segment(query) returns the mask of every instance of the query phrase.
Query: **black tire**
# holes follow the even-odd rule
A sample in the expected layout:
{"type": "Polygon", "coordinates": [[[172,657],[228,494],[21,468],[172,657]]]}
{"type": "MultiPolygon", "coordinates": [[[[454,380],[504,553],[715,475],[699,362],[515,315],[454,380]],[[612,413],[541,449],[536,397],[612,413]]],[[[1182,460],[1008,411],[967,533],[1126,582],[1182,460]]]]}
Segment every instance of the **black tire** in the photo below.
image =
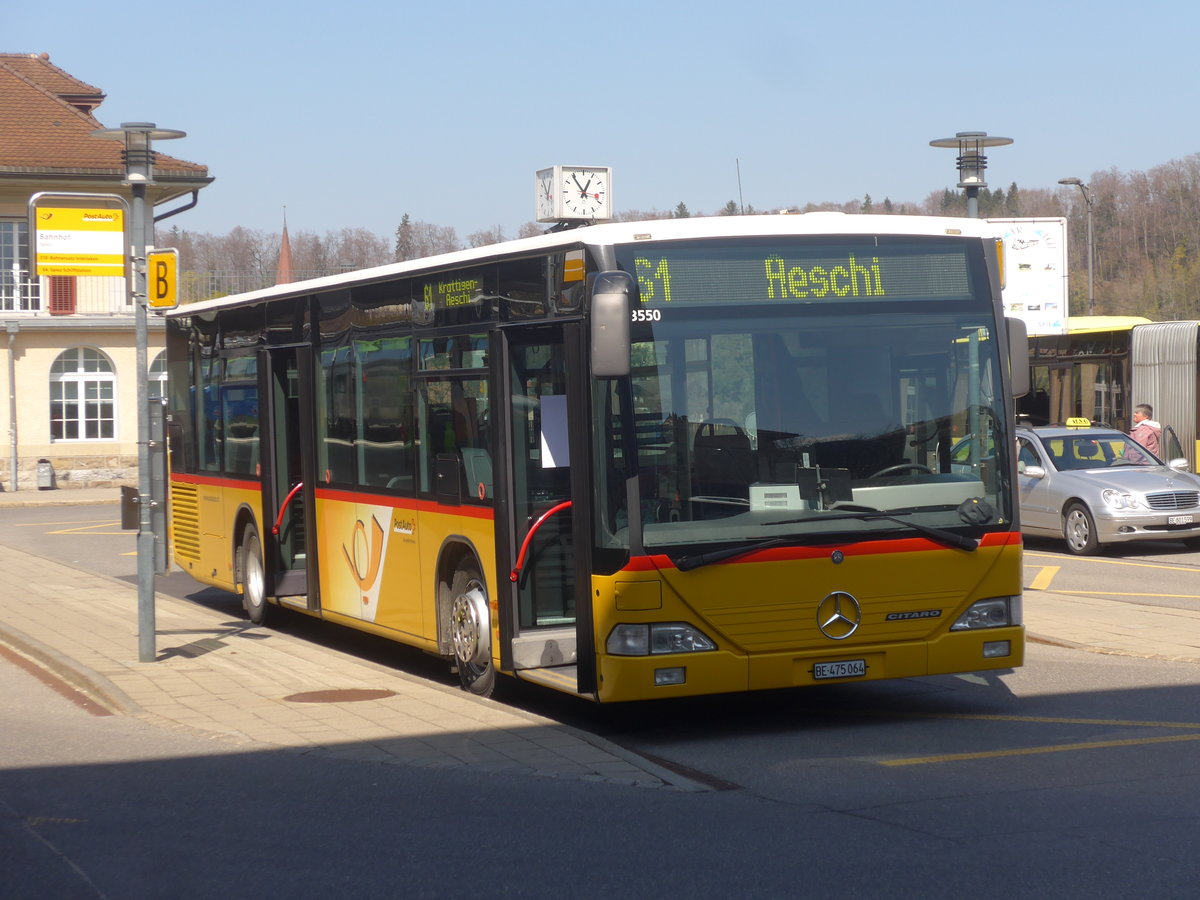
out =
{"type": "Polygon", "coordinates": [[[479,696],[490,697],[495,689],[496,673],[491,657],[491,627],[486,583],[473,560],[465,560],[455,573],[450,586],[449,626],[455,666],[463,689],[479,696]]]}
{"type": "Polygon", "coordinates": [[[1073,502],[1067,508],[1064,514],[1063,527],[1064,537],[1069,552],[1075,555],[1086,556],[1099,554],[1101,548],[1096,533],[1095,522],[1087,506],[1079,502],[1073,502]]]}
{"type": "Polygon", "coordinates": [[[257,625],[265,625],[269,607],[266,594],[266,576],[260,540],[254,527],[249,527],[244,533],[238,556],[238,582],[241,588],[243,608],[251,622],[257,625]]]}

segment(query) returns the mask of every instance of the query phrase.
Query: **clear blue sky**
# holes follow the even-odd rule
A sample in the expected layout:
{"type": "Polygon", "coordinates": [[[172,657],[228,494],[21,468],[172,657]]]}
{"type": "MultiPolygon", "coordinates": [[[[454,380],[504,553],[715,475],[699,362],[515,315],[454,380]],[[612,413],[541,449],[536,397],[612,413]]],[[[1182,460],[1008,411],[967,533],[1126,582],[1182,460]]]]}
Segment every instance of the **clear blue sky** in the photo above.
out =
{"type": "Polygon", "coordinates": [[[108,94],[97,115],[105,126],[146,120],[189,134],[158,149],[208,166],[216,181],[202,192],[199,206],[173,221],[189,231],[222,234],[236,226],[277,232],[285,211],[291,232],[363,227],[390,238],[402,216],[456,228],[460,237],[497,225],[510,237],[533,216],[533,172],[556,163],[612,166],[616,209],[671,209],[682,201],[695,212],[712,212],[739,196],[739,162],[743,200],[759,209],[862,197],[911,203],[957,182],[954,150],[930,148],[929,141],[967,130],[1012,137],[1014,144],[989,151],[988,185],[1051,188],[1064,175],[1086,179],[1099,170],[1141,171],[1200,151],[1194,52],[1200,10],[1187,2],[1065,4],[1046,0],[822,3],[787,0],[494,3],[477,0],[348,0],[319,4],[216,0],[200,4],[100,4],[78,0],[18,4],[4,3],[0,51],[49,53],[53,63],[108,94]]]}

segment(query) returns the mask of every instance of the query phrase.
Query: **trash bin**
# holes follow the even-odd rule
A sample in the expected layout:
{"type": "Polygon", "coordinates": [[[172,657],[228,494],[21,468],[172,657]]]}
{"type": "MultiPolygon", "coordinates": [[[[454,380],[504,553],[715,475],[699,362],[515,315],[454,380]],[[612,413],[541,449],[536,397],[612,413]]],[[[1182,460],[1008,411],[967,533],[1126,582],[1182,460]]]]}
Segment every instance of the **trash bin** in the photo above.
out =
{"type": "Polygon", "coordinates": [[[43,458],[38,460],[37,467],[37,486],[39,490],[53,489],[55,486],[55,475],[53,467],[51,463],[48,459],[43,458]]]}

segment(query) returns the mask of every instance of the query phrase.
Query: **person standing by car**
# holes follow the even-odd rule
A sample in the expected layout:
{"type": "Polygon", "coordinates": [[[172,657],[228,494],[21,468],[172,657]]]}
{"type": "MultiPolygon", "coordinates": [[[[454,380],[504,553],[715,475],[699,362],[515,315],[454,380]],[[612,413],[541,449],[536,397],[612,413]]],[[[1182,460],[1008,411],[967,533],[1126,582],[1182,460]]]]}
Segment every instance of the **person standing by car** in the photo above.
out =
{"type": "Polygon", "coordinates": [[[1154,454],[1159,455],[1161,431],[1161,425],[1152,418],[1153,410],[1149,404],[1140,404],[1135,407],[1132,416],[1134,426],[1130,432],[1131,437],[1154,454]]]}

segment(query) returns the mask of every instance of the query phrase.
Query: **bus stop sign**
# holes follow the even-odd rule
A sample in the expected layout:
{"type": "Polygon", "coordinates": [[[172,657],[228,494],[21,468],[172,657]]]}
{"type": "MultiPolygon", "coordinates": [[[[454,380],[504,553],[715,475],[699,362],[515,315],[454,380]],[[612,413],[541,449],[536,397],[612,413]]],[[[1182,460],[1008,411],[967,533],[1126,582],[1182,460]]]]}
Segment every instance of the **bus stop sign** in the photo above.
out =
{"type": "Polygon", "coordinates": [[[178,304],[178,252],[176,248],[150,250],[147,254],[147,304],[149,308],[157,310],[174,309],[178,304]]]}

